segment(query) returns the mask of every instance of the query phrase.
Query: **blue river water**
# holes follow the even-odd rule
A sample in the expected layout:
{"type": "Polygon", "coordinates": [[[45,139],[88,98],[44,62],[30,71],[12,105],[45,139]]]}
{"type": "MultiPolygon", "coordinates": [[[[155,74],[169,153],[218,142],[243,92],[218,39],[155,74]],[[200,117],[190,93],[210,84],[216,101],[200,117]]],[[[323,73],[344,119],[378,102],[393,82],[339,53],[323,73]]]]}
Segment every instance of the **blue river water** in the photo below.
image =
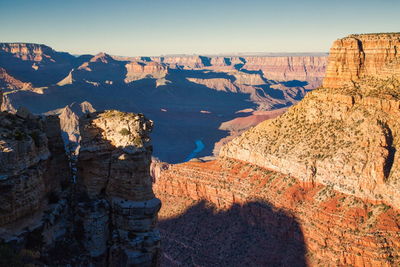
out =
{"type": "Polygon", "coordinates": [[[184,161],[186,162],[189,161],[197,156],[198,153],[202,151],[205,147],[204,143],[200,140],[197,140],[195,141],[196,147],[187,157],[184,161]]]}

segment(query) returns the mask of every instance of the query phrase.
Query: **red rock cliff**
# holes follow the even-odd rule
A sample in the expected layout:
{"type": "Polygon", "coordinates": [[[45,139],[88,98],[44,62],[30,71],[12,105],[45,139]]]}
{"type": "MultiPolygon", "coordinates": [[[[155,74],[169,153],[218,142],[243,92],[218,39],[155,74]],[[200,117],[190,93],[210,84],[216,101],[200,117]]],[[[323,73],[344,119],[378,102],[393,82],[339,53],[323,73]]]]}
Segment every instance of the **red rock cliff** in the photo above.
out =
{"type": "Polygon", "coordinates": [[[400,77],[400,56],[399,52],[400,46],[400,33],[392,33],[388,34],[369,34],[351,35],[345,38],[339,39],[334,42],[330,52],[326,74],[323,84],[325,88],[339,88],[348,85],[352,85],[357,82],[366,77],[387,78],[394,76],[400,77]]]}

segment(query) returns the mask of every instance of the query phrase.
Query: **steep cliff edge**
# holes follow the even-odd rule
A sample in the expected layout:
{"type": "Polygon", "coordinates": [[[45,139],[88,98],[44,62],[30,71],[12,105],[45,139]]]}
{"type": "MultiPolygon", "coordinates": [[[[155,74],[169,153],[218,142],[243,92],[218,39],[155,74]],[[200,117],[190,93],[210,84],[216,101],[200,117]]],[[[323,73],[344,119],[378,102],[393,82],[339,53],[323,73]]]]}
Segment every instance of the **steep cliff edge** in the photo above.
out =
{"type": "MultiPolygon", "coordinates": [[[[222,148],[220,155],[245,161],[280,172],[292,175],[304,181],[329,185],[341,192],[373,200],[382,200],[400,209],[400,191],[398,184],[400,180],[397,149],[399,145],[400,126],[397,119],[400,112],[400,99],[398,94],[400,87],[400,72],[385,70],[389,65],[395,70],[398,66],[393,64],[400,58],[400,54],[378,60],[379,65],[373,64],[366,60],[361,62],[359,77],[353,78],[352,61],[343,67],[343,72],[338,75],[339,82],[332,83],[330,70],[334,69],[341,58],[352,58],[354,53],[353,36],[334,42],[333,52],[339,44],[348,45],[343,47],[344,54],[331,54],[332,60],[328,64],[327,79],[323,83],[333,88],[321,88],[310,93],[297,105],[289,109],[287,113],[274,120],[264,122],[222,148]]],[[[369,58],[378,57],[382,54],[379,46],[374,50],[371,46],[371,40],[379,40],[380,36],[384,37],[383,43],[388,44],[387,51],[397,50],[397,42],[400,34],[389,34],[391,35],[361,36],[357,42],[359,47],[369,47],[369,58]]],[[[383,42],[374,42],[378,45],[383,42]]]]}
{"type": "Polygon", "coordinates": [[[84,231],[83,242],[86,249],[92,257],[106,259],[108,253],[108,265],[113,266],[154,266],[158,260],[158,253],[160,241],[158,231],[154,229],[161,203],[154,195],[152,189],[152,180],[150,176],[150,168],[152,148],[149,136],[153,123],[140,114],[126,113],[115,111],[107,111],[88,114],[80,122],[81,144],[78,160],[78,181],[81,194],[87,195],[87,200],[78,204],[79,224],[83,226],[84,231]]]}
{"type": "Polygon", "coordinates": [[[400,33],[383,33],[381,34],[355,34],[335,41],[330,51],[326,73],[323,83],[323,87],[328,88],[340,88],[346,86],[352,86],[359,81],[367,77],[383,78],[400,77],[400,58],[399,54],[400,44],[400,33]]]}

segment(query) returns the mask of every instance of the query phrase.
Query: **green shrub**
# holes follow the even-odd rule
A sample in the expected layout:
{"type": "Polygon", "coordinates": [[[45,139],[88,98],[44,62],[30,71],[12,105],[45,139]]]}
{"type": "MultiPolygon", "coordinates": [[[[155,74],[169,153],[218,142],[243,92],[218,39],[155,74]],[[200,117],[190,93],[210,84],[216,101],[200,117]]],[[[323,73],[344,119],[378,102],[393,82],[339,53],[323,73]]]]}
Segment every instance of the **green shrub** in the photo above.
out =
{"type": "Polygon", "coordinates": [[[126,128],[122,128],[124,129],[121,129],[119,133],[124,136],[126,136],[131,134],[129,130],[126,128]]]}

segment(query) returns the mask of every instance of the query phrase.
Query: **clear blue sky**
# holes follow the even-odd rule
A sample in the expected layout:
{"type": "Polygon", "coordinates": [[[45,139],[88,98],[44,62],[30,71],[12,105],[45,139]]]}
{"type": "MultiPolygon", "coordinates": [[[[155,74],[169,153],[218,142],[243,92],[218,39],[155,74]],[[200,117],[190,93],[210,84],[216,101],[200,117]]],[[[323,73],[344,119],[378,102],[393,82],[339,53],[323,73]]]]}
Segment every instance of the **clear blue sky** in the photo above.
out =
{"type": "Polygon", "coordinates": [[[180,53],[199,54],[242,52],[313,52],[328,51],[333,40],[352,33],[381,32],[393,32],[400,31],[400,0],[253,0],[201,0],[197,1],[185,0],[107,0],[0,0],[0,42],[25,42],[44,43],[58,50],[77,54],[105,52],[116,55],[155,55],[180,53]]]}

